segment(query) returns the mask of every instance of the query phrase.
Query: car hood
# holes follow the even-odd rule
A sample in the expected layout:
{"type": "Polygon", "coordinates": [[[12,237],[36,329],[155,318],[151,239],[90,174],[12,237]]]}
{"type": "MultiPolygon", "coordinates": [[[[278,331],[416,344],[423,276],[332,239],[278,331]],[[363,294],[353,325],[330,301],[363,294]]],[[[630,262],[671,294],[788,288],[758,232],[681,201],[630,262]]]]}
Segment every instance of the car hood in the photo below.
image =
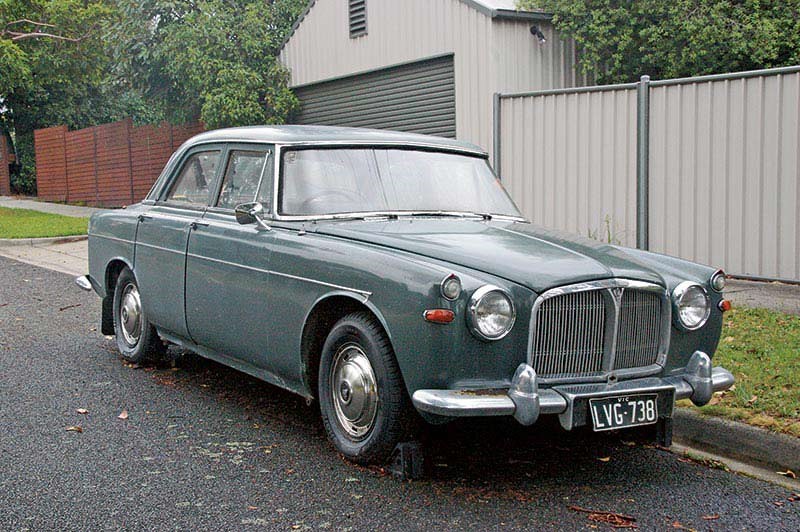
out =
{"type": "Polygon", "coordinates": [[[623,251],[611,245],[527,223],[495,220],[488,221],[442,218],[402,218],[376,221],[365,220],[335,221],[317,223],[315,232],[355,240],[404,251],[466,267],[510,280],[540,293],[550,288],[597,279],[620,277],[651,282],[664,286],[665,282],[659,274],[623,251]]]}

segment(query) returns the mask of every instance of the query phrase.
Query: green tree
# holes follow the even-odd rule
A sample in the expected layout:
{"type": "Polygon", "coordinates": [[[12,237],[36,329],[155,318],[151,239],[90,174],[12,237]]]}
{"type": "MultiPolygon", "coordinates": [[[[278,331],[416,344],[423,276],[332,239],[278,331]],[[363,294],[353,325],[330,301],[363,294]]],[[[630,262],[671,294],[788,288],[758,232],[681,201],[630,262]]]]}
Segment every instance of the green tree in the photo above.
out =
{"type": "Polygon", "coordinates": [[[584,72],[594,76],[599,83],[632,82],[643,74],[660,79],[800,64],[800,0],[519,0],[520,8],[539,9],[552,13],[555,27],[576,41],[579,52],[579,63],[584,72]]]}
{"type": "Polygon", "coordinates": [[[223,0],[172,1],[166,0],[151,0],[145,1],[119,0],[122,18],[116,29],[117,54],[123,69],[151,105],[166,119],[179,122],[199,118],[209,127],[215,127],[284,122],[288,114],[298,103],[288,87],[288,72],[278,61],[277,57],[282,43],[296,18],[307,2],[303,0],[245,0],[238,2],[223,0]]]}
{"type": "Polygon", "coordinates": [[[113,80],[114,63],[108,52],[104,38],[107,29],[117,15],[113,5],[107,2],[79,0],[0,0],[0,128],[14,133],[22,165],[21,173],[12,184],[23,192],[33,192],[35,188],[33,142],[34,129],[64,124],[72,128],[79,128],[116,119],[128,114],[130,108],[140,107],[141,103],[125,85],[113,80]]]}

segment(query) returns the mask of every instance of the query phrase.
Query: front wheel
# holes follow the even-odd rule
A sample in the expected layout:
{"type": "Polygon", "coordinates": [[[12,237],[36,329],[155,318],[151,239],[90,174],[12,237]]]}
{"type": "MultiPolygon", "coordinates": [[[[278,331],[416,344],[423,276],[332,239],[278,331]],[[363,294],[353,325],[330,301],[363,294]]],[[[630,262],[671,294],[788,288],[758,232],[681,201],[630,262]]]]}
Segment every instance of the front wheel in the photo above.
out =
{"type": "Polygon", "coordinates": [[[137,282],[132,271],[126,267],[122,271],[119,276],[115,287],[113,302],[113,316],[115,335],[117,346],[123,358],[127,361],[137,363],[147,360],[155,361],[163,355],[165,348],[155,328],[148,320],[142,305],[137,282]]]}
{"type": "Polygon", "coordinates": [[[321,413],[327,434],[334,446],[350,460],[361,464],[382,463],[388,460],[397,443],[409,435],[414,416],[391,345],[381,326],[373,316],[365,312],[356,312],[343,318],[334,325],[323,347],[320,365],[318,388],[321,413]]]}

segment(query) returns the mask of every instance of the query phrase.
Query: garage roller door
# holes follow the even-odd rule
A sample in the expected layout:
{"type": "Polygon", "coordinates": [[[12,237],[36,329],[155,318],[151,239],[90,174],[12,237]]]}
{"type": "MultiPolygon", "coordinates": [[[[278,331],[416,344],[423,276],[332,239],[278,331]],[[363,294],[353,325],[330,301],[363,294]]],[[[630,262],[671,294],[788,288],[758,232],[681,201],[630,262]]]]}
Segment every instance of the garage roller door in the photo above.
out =
{"type": "Polygon", "coordinates": [[[456,134],[455,113],[455,91],[453,57],[449,56],[400,66],[296,88],[295,92],[301,103],[301,110],[295,118],[297,124],[311,124],[377,128],[436,135],[454,138],[456,134]]]}

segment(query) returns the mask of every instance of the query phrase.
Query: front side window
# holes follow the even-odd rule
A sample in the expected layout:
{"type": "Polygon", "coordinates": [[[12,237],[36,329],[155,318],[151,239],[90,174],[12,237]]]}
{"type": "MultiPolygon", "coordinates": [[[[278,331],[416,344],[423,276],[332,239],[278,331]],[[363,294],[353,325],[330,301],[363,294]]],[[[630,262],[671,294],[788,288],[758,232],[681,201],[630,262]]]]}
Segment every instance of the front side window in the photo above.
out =
{"type": "Polygon", "coordinates": [[[167,201],[189,205],[207,206],[209,202],[214,180],[216,175],[220,157],[220,151],[205,151],[192,154],[185,162],[178,175],[166,198],[167,201]]]}
{"type": "Polygon", "coordinates": [[[484,158],[452,153],[404,149],[364,148],[289,149],[283,153],[280,214],[306,216],[378,212],[399,213],[474,213],[522,217],[484,158]]]}
{"type": "Polygon", "coordinates": [[[270,153],[263,151],[254,151],[232,150],[230,154],[216,207],[232,210],[237,205],[254,201],[257,193],[266,173],[271,170],[270,163],[270,153]]]}

